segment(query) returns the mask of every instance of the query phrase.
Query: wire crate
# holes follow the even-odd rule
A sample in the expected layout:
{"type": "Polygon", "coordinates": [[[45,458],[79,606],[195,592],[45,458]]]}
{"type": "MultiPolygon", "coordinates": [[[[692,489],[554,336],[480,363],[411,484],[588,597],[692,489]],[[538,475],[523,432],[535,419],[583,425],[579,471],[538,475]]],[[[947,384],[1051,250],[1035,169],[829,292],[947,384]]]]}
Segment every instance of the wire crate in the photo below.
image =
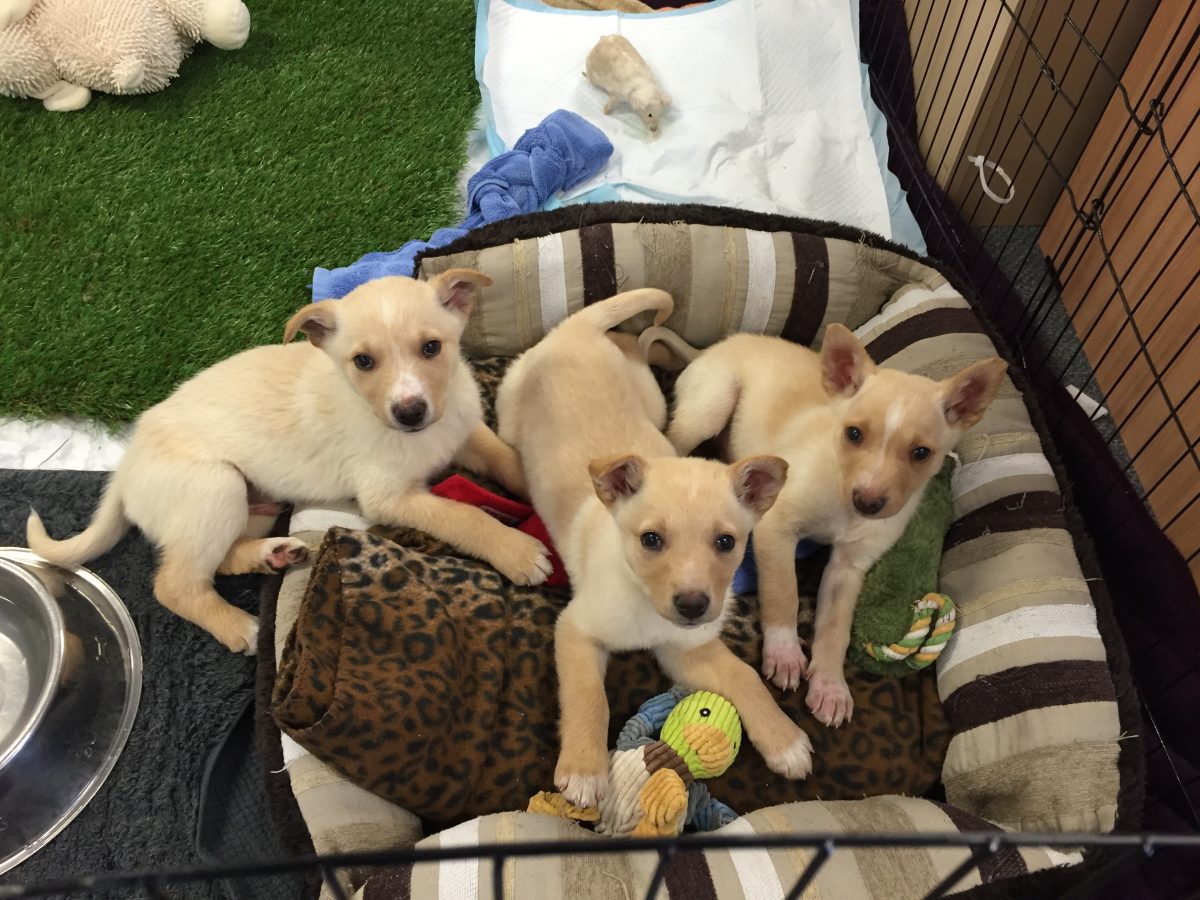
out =
{"type": "Polygon", "coordinates": [[[1142,706],[1147,778],[1143,833],[1100,835],[989,833],[931,834],[804,834],[751,838],[705,836],[612,843],[523,843],[239,863],[165,872],[104,874],[37,885],[0,886],[0,897],[34,897],[125,889],[160,898],[187,881],[265,878],[298,870],[321,876],[331,897],[347,897],[337,871],[457,859],[492,859],[494,896],[503,897],[503,862],[528,856],[644,850],[660,859],[646,897],[654,897],[681,849],[807,847],[813,860],[785,897],[799,897],[840,847],[956,846],[970,853],[927,897],[943,896],[977,865],[1006,846],[1088,848],[1106,859],[1064,896],[1190,896],[1200,885],[1200,719],[1195,712],[1200,691],[1200,455],[1200,361],[1195,340],[1200,332],[1200,221],[1193,184],[1200,161],[1200,76],[1200,0],[1184,3],[985,0],[861,0],[861,51],[870,71],[873,98],[887,119],[891,168],[904,186],[933,258],[973,289],[1028,375],[1073,485],[1073,496],[1090,529],[1129,651],[1142,706]],[[1154,553],[1123,554],[1123,536],[1135,533],[1154,553]],[[1162,33],[1149,66],[1141,49],[1157,28],[1162,33]]]}

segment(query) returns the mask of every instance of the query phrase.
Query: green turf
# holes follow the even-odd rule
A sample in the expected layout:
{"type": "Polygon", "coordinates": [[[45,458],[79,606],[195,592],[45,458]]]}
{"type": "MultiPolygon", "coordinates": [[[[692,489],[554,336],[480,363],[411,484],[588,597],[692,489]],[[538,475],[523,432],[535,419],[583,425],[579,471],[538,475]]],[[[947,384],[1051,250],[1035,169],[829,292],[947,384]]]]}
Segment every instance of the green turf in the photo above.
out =
{"type": "Polygon", "coordinates": [[[137,97],[94,95],[92,104],[78,113],[49,113],[36,101],[0,98],[0,413],[95,416],[112,424],[130,420],[192,373],[247,346],[279,340],[289,313],[307,302],[312,267],[349,264],[364,252],[392,248],[456,221],[456,181],[478,92],[473,77],[473,8],[471,0],[365,0],[349,5],[326,0],[250,0],[253,31],[245,48],[231,53],[203,45],[184,63],[179,78],[163,92],[137,97]]]}

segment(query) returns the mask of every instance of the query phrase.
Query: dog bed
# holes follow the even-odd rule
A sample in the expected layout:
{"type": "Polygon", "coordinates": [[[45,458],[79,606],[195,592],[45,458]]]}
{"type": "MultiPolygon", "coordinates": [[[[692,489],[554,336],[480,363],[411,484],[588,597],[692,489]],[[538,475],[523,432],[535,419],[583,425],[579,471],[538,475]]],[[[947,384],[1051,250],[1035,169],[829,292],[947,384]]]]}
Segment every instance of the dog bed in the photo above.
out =
{"type": "MultiPolygon", "coordinates": [[[[1124,652],[1084,535],[1016,366],[987,415],[960,443],[953,487],[955,521],[945,541],[940,587],[960,605],[959,629],[937,664],[937,687],[951,735],[940,775],[946,803],[894,795],[833,802],[831,796],[779,805],[790,797],[766,790],[756,811],[728,827],[742,833],[805,830],[897,832],[988,828],[1100,831],[1136,827],[1142,785],[1137,720],[1124,652]]],[[[939,378],[1001,348],[973,303],[930,264],[880,238],[844,227],[707,207],[600,204],[526,216],[483,229],[421,260],[422,278],[456,266],[476,267],[496,279],[472,317],[464,342],[473,354],[510,356],[531,345],[553,324],[586,303],[645,284],[670,290],[678,301],[669,325],[695,344],[706,345],[733,330],[761,331],[812,344],[831,321],[857,329],[872,356],[882,364],[939,378]]],[[[285,735],[279,748],[293,791],[317,850],[374,849],[422,839],[419,817],[357,785],[285,735]]],[[[895,896],[903,872],[903,894],[926,891],[965,856],[964,850],[909,851],[873,849],[841,852],[818,876],[816,890],[847,896],[895,896]]],[[[960,889],[1051,892],[1102,860],[1037,850],[999,854],[961,883],[960,889]]],[[[505,871],[514,896],[542,896],[546,885],[569,883],[636,895],[645,890],[651,869],[638,860],[605,856],[606,869],[622,883],[587,877],[592,865],[579,858],[521,860],[505,871]]],[[[742,865],[750,854],[706,853],[703,867],[723,897],[753,893],[745,878],[776,877],[786,887],[803,866],[804,853],[761,853],[760,866],[742,865]]],[[[473,818],[427,843],[541,838],[564,827],[524,813],[473,818]]],[[[349,506],[333,510],[300,509],[293,515],[291,531],[319,541],[332,524],[360,531],[370,526],[349,506]]],[[[309,574],[298,570],[284,578],[274,640],[278,654],[294,621],[309,574]]],[[[425,875],[391,872],[367,886],[367,896],[422,896],[425,875]]],[[[464,864],[439,876],[461,883],[464,864]]],[[[488,878],[466,879],[487,893],[488,878]]],[[[821,727],[801,719],[816,738],[821,727]]]]}

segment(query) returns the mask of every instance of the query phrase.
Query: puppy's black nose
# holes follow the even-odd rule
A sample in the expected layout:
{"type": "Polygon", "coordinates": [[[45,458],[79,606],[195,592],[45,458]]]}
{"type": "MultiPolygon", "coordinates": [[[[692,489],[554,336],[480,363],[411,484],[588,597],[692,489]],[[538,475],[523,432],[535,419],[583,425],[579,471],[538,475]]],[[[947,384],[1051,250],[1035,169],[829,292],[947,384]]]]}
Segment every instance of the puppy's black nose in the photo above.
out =
{"type": "Polygon", "coordinates": [[[680,614],[688,619],[695,619],[700,617],[707,611],[710,601],[709,596],[704,591],[684,591],[676,594],[673,599],[674,605],[680,614]]]}
{"type": "Polygon", "coordinates": [[[886,504],[887,500],[886,495],[874,495],[863,491],[855,490],[852,495],[852,501],[857,511],[864,516],[872,516],[880,512],[886,504]]]}
{"type": "Polygon", "coordinates": [[[400,403],[393,404],[391,408],[392,415],[398,424],[406,428],[415,428],[423,424],[427,411],[427,404],[425,400],[418,398],[400,403]]]}

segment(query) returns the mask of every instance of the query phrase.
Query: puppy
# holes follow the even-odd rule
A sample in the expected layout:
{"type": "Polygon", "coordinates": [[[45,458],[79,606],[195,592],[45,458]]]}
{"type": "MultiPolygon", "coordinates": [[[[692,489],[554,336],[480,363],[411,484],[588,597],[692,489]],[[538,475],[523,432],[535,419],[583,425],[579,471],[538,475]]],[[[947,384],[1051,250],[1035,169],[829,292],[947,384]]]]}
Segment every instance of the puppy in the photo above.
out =
{"type": "Polygon", "coordinates": [[[666,419],[666,402],[635,342],[605,331],[641,312],[653,309],[661,322],[674,307],[670,295],[658,290],[642,288],[588,307],[565,320],[511,366],[498,392],[499,433],[519,452],[532,499],[554,540],[573,584],[573,597],[557,622],[555,653],[559,683],[562,746],[555,773],[555,785],[575,806],[596,806],[608,783],[608,708],[603,681],[609,652],[651,648],[669,677],[692,688],[719,691],[737,707],[748,734],[772,769],[790,778],[803,778],[811,769],[811,746],[806,734],[781,711],[754,669],[737,659],[719,639],[732,579],[752,527],[773,503],[785,480],[787,465],[776,457],[758,456],[727,465],[705,460],[678,458],[661,431],[666,419]]]}
{"type": "Polygon", "coordinates": [[[79,535],[59,542],[49,538],[36,511],[30,514],[26,536],[31,549],[53,563],[73,567],[108,551],[134,523],[162,550],[154,594],[166,607],[203,628],[232,651],[254,653],[257,619],[225,602],[212,587],[213,574],[268,571],[305,559],[308,549],[297,539],[265,537],[278,510],[273,501],[329,502],[355,497],[370,520],[421,529],[491,564],[517,584],[538,584],[552,571],[543,544],[504,525],[478,509],[430,495],[426,481],[455,459],[521,493],[525,487],[516,455],[483,424],[478,387],[459,353],[459,343],[477,287],[492,283],[479,272],[455,268],[427,283],[397,276],[371,281],[341,299],[314,303],[295,313],[285,328],[284,345],[250,349],[201,372],[141,416],[91,524],[79,535]],[[307,335],[308,343],[288,343],[299,331],[307,335]]]}
{"type": "Polygon", "coordinates": [[[686,454],[707,439],[723,435],[733,456],[775,453],[788,461],[790,474],[780,497],[755,529],[754,537],[764,634],[763,673],[782,689],[796,689],[806,674],[809,682],[806,703],[820,722],[835,727],[850,719],[853,706],[843,673],[853,616],[865,573],[901,536],[925,489],[963,433],[981,419],[1005,376],[1006,364],[998,358],[983,360],[942,381],[877,367],[856,337],[842,325],[828,326],[820,354],[780,338],[737,334],[698,354],[674,333],[662,328],[650,329],[639,338],[643,347],[662,340],[689,363],[677,381],[674,415],[667,434],[676,451],[686,454]],[[806,660],[797,634],[798,592],[794,560],[796,543],[804,536],[833,547],[818,590],[811,666],[806,660]]]}

